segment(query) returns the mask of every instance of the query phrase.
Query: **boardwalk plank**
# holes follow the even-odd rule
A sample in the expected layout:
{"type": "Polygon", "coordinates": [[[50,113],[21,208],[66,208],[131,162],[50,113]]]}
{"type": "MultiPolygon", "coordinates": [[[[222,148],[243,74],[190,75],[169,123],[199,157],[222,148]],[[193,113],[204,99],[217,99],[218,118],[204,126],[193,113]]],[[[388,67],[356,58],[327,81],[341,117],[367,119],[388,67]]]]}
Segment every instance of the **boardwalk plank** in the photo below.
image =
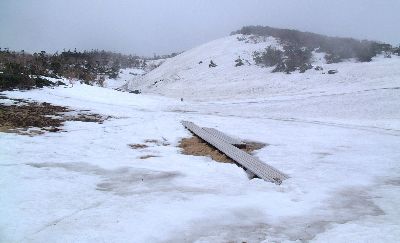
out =
{"type": "Polygon", "coordinates": [[[246,144],[241,141],[241,140],[233,138],[220,131],[213,128],[209,128],[203,127],[204,130],[210,133],[216,137],[232,145],[237,146],[242,146],[246,144]]]}
{"type": "Polygon", "coordinates": [[[186,121],[182,121],[182,123],[185,127],[204,140],[222,152],[242,166],[256,175],[260,178],[274,183],[280,184],[284,180],[288,178],[288,176],[273,167],[266,164],[262,162],[256,158],[232,145],[221,139],[213,134],[208,132],[204,129],[198,126],[191,122],[186,121]]]}

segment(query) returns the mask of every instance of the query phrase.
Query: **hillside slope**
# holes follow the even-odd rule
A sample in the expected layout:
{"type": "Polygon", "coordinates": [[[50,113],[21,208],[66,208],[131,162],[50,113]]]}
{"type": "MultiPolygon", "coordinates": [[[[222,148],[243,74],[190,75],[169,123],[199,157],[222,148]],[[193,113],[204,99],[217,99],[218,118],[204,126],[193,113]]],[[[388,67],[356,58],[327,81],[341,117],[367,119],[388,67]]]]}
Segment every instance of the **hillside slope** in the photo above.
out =
{"type": "Polygon", "coordinates": [[[281,49],[278,40],[272,37],[261,37],[238,35],[233,35],[204,44],[168,60],[156,69],[143,76],[128,83],[127,87],[130,91],[138,89],[145,93],[155,93],[171,97],[200,100],[243,99],[272,97],[278,95],[297,95],[312,92],[335,92],[352,87],[360,90],[392,86],[392,80],[400,78],[400,59],[396,56],[390,59],[385,59],[381,57],[375,57],[372,62],[362,63],[351,60],[341,63],[327,64],[324,58],[324,53],[313,53],[313,66],[322,66],[324,70],[319,71],[312,69],[304,73],[295,72],[291,74],[277,73],[271,73],[273,68],[265,68],[255,65],[252,55],[256,51],[260,51],[271,45],[281,49]],[[244,63],[243,66],[235,67],[235,61],[240,56],[244,63]],[[331,75],[327,74],[328,70],[339,70],[337,74],[331,75]],[[218,66],[210,69],[209,64],[211,60],[218,66]]]}

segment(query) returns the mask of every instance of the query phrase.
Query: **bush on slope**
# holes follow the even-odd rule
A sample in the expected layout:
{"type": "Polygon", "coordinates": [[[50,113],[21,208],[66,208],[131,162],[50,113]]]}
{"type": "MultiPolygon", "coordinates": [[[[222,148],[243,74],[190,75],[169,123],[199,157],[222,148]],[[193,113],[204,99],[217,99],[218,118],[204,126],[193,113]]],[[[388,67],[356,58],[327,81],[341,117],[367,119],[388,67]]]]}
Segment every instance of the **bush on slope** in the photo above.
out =
{"type": "Polygon", "coordinates": [[[271,67],[275,66],[272,72],[284,72],[289,73],[298,70],[301,72],[305,72],[307,70],[312,68],[311,62],[312,54],[311,50],[307,48],[302,48],[298,46],[292,45],[283,45],[283,51],[273,47],[269,46],[263,51],[254,53],[254,60],[258,65],[262,65],[267,67],[271,67]]]}
{"type": "Polygon", "coordinates": [[[279,29],[266,26],[246,26],[239,30],[231,33],[234,34],[253,35],[264,36],[271,36],[279,39],[282,45],[296,46],[305,47],[309,49],[327,53],[326,59],[328,63],[340,62],[344,59],[355,58],[361,62],[368,62],[372,60],[372,58],[383,51],[391,50],[392,48],[390,45],[373,41],[363,40],[362,41],[351,38],[330,37],[318,34],[307,32],[302,32],[297,30],[283,29],[279,29]]]}

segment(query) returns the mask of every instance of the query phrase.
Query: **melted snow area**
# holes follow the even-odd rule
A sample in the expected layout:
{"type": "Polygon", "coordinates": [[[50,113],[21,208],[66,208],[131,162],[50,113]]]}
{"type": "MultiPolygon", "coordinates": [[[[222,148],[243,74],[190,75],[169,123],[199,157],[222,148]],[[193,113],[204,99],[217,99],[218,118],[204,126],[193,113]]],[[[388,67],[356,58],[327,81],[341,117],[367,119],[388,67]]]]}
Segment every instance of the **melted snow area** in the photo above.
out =
{"type": "MultiPolygon", "coordinates": [[[[0,133],[0,242],[289,242],[293,241],[330,242],[397,242],[400,237],[400,93],[400,58],[377,58],[370,63],[347,62],[338,64],[324,65],[324,69],[338,69],[339,73],[332,75],[313,70],[300,74],[271,74],[270,70],[251,65],[234,68],[234,60],[238,55],[247,60],[253,50],[261,48],[262,44],[244,43],[233,36],[207,44],[168,60],[158,68],[140,78],[142,90],[149,94],[137,95],[104,88],[76,84],[72,86],[20,91],[2,92],[9,97],[42,101],[114,117],[101,124],[72,121],[66,122],[62,132],[29,137],[10,133],[0,133]],[[213,127],[239,138],[262,142],[269,145],[254,153],[258,158],[289,175],[289,179],[278,185],[257,179],[249,180],[245,172],[236,165],[217,163],[208,158],[183,155],[176,146],[181,138],[191,136],[180,123],[181,120],[190,120],[201,126],[213,127]],[[127,144],[147,144],[148,148],[132,149],[127,144]],[[211,70],[208,66],[210,57],[219,66],[211,70]],[[164,79],[157,87],[151,82],[164,79]],[[139,158],[148,155],[156,156],[144,160],[139,158]],[[156,138],[160,143],[144,141],[156,138]]],[[[136,79],[130,84],[135,90],[140,80],[136,79]]]]}

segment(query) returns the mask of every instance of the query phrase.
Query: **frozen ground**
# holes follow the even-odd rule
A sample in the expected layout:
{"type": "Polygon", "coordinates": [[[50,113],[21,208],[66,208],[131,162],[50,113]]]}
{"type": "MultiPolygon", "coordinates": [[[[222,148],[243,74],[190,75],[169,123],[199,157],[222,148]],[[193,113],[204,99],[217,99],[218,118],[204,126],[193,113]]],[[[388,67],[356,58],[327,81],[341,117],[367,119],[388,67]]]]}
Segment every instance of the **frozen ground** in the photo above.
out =
{"type": "MultiPolygon", "coordinates": [[[[148,95],[137,95],[83,85],[75,85],[71,88],[48,88],[23,92],[6,92],[6,96],[44,101],[77,109],[88,109],[95,113],[115,116],[103,124],[75,122],[67,122],[63,132],[30,137],[0,132],[0,242],[243,242],[309,241],[322,242],[397,242],[400,236],[400,177],[400,160],[399,89],[374,89],[363,92],[350,88],[343,95],[321,95],[312,88],[292,97],[284,93],[268,99],[258,97],[251,100],[230,100],[215,102],[194,102],[148,95]],[[182,155],[176,146],[180,138],[191,136],[179,123],[182,119],[194,121],[200,125],[217,128],[232,135],[269,144],[255,155],[292,177],[279,186],[257,179],[249,180],[243,170],[234,165],[217,163],[207,158],[182,155]],[[168,146],[152,143],[145,149],[133,150],[127,144],[143,143],[146,138],[169,142],[168,146]],[[143,160],[138,157],[146,155],[158,156],[143,160]]],[[[396,86],[399,80],[393,80],[391,85],[396,86]]]]}

